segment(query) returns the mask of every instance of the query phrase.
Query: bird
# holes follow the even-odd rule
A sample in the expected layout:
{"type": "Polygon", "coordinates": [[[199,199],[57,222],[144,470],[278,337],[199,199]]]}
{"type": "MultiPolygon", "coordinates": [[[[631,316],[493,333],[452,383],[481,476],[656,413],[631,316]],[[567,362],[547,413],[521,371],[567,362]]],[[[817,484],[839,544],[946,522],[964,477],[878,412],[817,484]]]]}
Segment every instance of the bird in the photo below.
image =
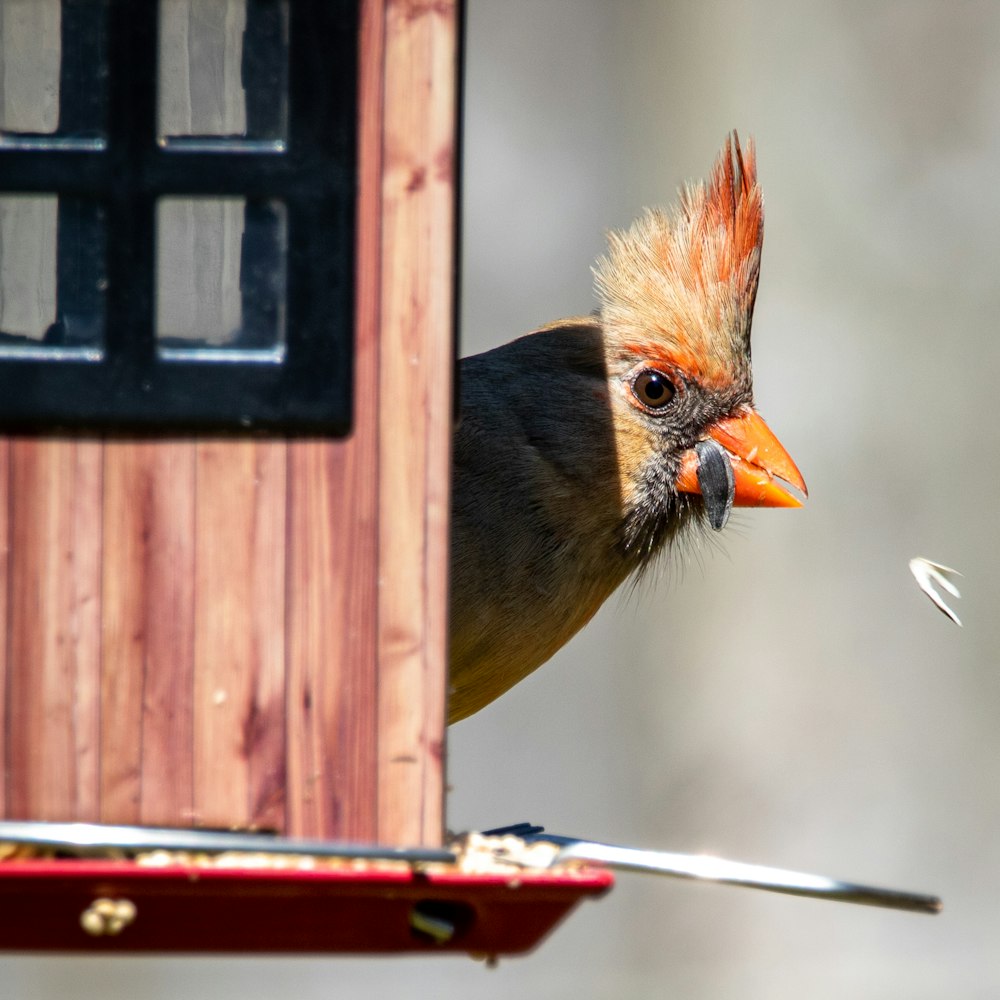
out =
{"type": "Polygon", "coordinates": [[[799,469],[753,405],[750,340],[763,236],[763,208],[752,138],[743,149],[736,131],[728,135],[707,180],[683,186],[677,203],[668,209],[647,209],[627,230],[609,232],[607,249],[593,268],[599,307],[590,314],[563,319],[459,363],[458,418],[453,437],[451,523],[448,722],[455,723],[482,709],[545,662],[590,620],[599,607],[626,579],[638,577],[690,530],[723,528],[733,506],[800,507],[808,491],[799,469]]]}

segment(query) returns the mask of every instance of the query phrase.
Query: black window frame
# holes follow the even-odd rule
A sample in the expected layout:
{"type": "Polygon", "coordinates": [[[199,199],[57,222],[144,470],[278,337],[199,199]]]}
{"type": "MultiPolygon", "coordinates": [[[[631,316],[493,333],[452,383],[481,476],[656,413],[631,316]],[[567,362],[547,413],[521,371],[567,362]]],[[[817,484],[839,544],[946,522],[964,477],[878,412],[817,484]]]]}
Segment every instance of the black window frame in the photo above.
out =
{"type": "MultiPolygon", "coordinates": [[[[352,397],[359,0],[288,0],[286,138],[281,140],[229,137],[159,138],[157,118],[158,3],[154,0],[63,0],[59,129],[54,135],[0,135],[0,194],[58,195],[56,335],[65,335],[76,312],[103,315],[102,348],[87,358],[70,350],[7,352],[0,358],[0,427],[11,430],[192,431],[255,430],[343,436],[351,429],[352,397]],[[243,197],[248,225],[267,226],[267,204],[283,202],[287,220],[284,349],[268,361],[237,351],[226,360],[163,356],[155,339],[156,206],[159,197],[243,197]],[[88,275],[79,274],[90,243],[94,262],[88,275]]],[[[274,131],[278,102],[251,98],[255,78],[270,87],[283,68],[253,37],[267,41],[267,16],[273,29],[275,0],[247,0],[244,69],[249,135],[274,131]]],[[[244,311],[271,308],[255,288],[242,289],[244,311]]]]}

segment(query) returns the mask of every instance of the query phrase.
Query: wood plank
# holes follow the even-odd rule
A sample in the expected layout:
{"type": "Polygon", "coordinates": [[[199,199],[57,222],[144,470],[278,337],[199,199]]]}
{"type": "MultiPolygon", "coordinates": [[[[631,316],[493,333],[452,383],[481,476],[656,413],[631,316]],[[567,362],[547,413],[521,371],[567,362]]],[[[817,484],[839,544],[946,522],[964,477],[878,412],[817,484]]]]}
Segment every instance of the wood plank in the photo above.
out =
{"type": "MultiPolygon", "coordinates": [[[[363,461],[364,445],[356,436],[349,444],[297,441],[291,445],[289,616],[289,826],[291,834],[357,841],[376,840],[376,783],[375,564],[374,482],[370,477],[371,465],[363,461]]],[[[372,430],[358,432],[372,438],[372,430]]]]}
{"type": "Polygon", "coordinates": [[[380,511],[379,706],[379,840],[434,845],[443,838],[443,742],[446,675],[447,539],[452,399],[448,375],[452,369],[456,106],[457,12],[454,3],[420,4],[405,0],[389,0],[387,5],[382,207],[383,211],[380,396],[385,402],[379,417],[380,511]]]}
{"type": "Polygon", "coordinates": [[[362,0],[360,30],[359,131],[359,179],[356,244],[354,426],[352,435],[342,442],[296,441],[289,444],[289,701],[289,831],[294,835],[372,842],[377,840],[377,711],[376,640],[377,478],[378,337],[380,280],[382,98],[384,25],[383,0],[362,0]]]}
{"type": "Polygon", "coordinates": [[[283,831],[287,828],[287,715],[286,696],[287,662],[286,658],[287,598],[287,502],[288,448],[285,442],[257,443],[255,450],[255,481],[258,487],[254,511],[255,523],[253,533],[256,568],[251,583],[252,640],[254,645],[253,668],[250,686],[252,700],[245,730],[245,741],[249,758],[248,791],[248,826],[283,831]]]}
{"type": "Polygon", "coordinates": [[[67,597],[69,602],[72,651],[68,651],[73,663],[74,679],[73,729],[76,770],[74,816],[81,821],[97,821],[100,813],[101,681],[101,625],[103,553],[102,499],[103,495],[103,442],[95,439],[82,439],[75,442],[74,495],[70,510],[72,541],[72,551],[69,558],[72,569],[67,582],[67,597]]]}
{"type": "Polygon", "coordinates": [[[320,711],[325,692],[324,677],[329,677],[332,692],[337,693],[340,665],[329,653],[337,628],[343,623],[334,607],[330,593],[334,568],[332,549],[332,515],[326,467],[331,447],[324,442],[297,441],[289,443],[288,658],[287,692],[288,760],[288,832],[294,836],[337,836],[339,816],[324,768],[325,716],[336,715],[336,703],[320,711]]]}
{"type": "Polygon", "coordinates": [[[6,814],[11,817],[54,820],[94,819],[98,793],[92,783],[95,779],[99,645],[94,640],[99,633],[101,520],[100,516],[101,454],[98,443],[51,439],[15,439],[11,444],[10,511],[11,579],[8,643],[8,744],[11,775],[6,814]]]}
{"type": "MultiPolygon", "coordinates": [[[[195,454],[192,442],[163,440],[138,443],[138,475],[142,477],[145,508],[142,541],[142,579],[130,581],[144,597],[144,635],[140,822],[151,825],[190,825],[194,812],[193,750],[194,514],[195,454]]],[[[114,547],[114,539],[107,537],[106,559],[114,547]]]]}
{"type": "Polygon", "coordinates": [[[102,707],[101,819],[106,822],[184,825],[193,816],[192,707],[193,670],[194,446],[188,442],[153,440],[109,440],[105,445],[102,707]]]}
{"type": "Polygon", "coordinates": [[[286,446],[284,442],[224,439],[197,443],[194,679],[195,757],[195,822],[200,825],[284,827],[285,721],[284,677],[286,446]]]}

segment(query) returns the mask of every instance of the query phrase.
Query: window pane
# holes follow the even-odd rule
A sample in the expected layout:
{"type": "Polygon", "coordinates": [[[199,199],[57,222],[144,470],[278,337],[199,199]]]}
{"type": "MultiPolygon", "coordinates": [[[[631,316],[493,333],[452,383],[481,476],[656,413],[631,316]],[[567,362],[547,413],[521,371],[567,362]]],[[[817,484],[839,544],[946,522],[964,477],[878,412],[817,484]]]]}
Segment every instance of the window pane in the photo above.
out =
{"type": "Polygon", "coordinates": [[[167,358],[216,357],[222,360],[242,360],[256,356],[264,360],[280,360],[284,341],[286,229],[285,207],[281,202],[234,197],[204,198],[160,198],[157,208],[157,284],[156,333],[161,355],[167,358]]]}
{"type": "Polygon", "coordinates": [[[160,137],[219,136],[279,140],[285,137],[287,109],[287,3],[282,0],[161,0],[158,112],[160,137]]]}
{"type": "Polygon", "coordinates": [[[56,318],[56,241],[57,199],[55,195],[36,196],[0,195],[0,329],[3,333],[4,345],[21,343],[41,342],[56,318]]]}
{"type": "Polygon", "coordinates": [[[9,356],[79,357],[98,360],[103,339],[105,280],[104,274],[105,236],[103,208],[95,202],[52,195],[0,195],[0,354],[9,356]]]}
{"type": "Polygon", "coordinates": [[[54,133],[58,127],[61,44],[60,0],[0,0],[0,131],[8,133],[54,133]]]}

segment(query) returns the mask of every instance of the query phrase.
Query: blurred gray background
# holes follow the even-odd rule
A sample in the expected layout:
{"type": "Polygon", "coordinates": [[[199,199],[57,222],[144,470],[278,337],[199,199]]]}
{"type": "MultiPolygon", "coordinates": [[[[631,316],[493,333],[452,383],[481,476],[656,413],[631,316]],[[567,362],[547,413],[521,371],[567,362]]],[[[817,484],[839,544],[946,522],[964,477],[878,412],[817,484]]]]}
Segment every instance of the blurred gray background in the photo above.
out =
{"type": "Polygon", "coordinates": [[[803,511],[743,511],[714,546],[688,554],[635,593],[611,600],[592,624],[533,678],[449,733],[450,825],[461,830],[530,819],[559,832],[680,851],[710,850],[732,858],[940,893],[946,910],[934,918],[627,875],[604,901],[587,903],[534,954],[489,970],[466,959],[0,959],[2,996],[212,1000],[351,997],[736,998],[993,998],[1000,995],[1000,689],[996,500],[1000,479],[998,399],[1000,296],[1000,5],[983,2],[469,0],[466,105],[463,345],[472,353],[594,304],[589,268],[608,227],[623,227],[646,205],[670,201],[681,181],[705,174],[729,128],[756,137],[768,221],[753,338],[757,403],[806,476],[811,496],[803,511]],[[954,566],[965,574],[958,630],[918,592],[906,569],[915,554],[954,566]]]}

